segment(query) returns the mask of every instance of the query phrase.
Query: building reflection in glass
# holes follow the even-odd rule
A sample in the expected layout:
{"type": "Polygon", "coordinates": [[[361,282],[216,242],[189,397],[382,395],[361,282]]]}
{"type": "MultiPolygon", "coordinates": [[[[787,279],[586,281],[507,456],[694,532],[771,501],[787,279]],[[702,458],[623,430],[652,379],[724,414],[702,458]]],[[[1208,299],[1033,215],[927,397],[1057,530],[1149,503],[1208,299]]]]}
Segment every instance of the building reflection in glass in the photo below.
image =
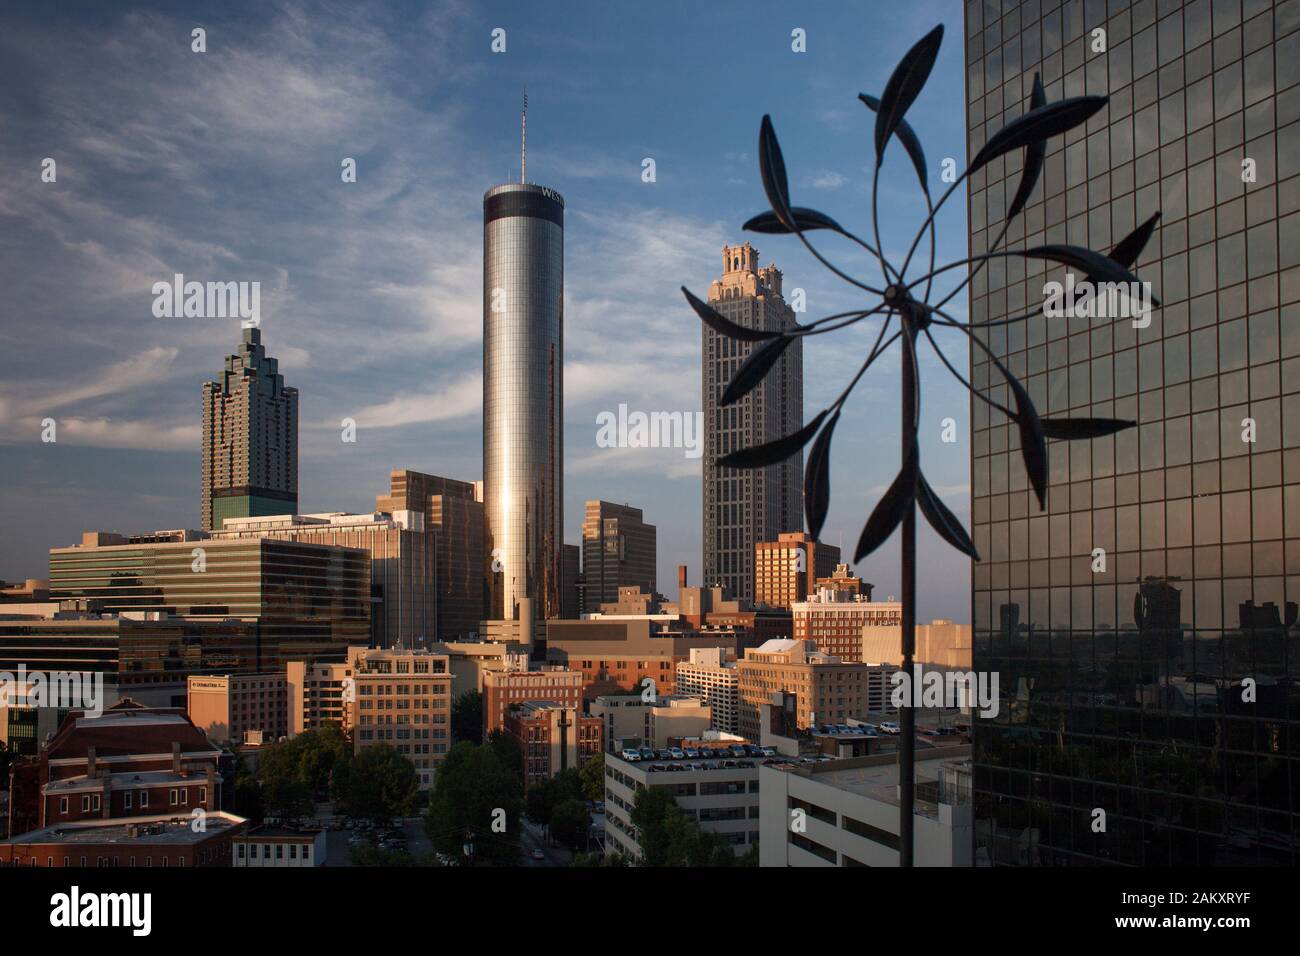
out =
{"type": "MultiPolygon", "coordinates": [[[[977,861],[1013,865],[1211,865],[1300,863],[1300,656],[1295,629],[1300,589],[1300,307],[1300,117],[1294,55],[1300,20],[1292,3],[971,2],[965,8],[969,148],[1025,109],[1037,71],[1051,99],[1098,92],[1111,102],[1082,133],[1050,140],[1040,185],[1005,240],[1009,247],[1063,242],[1105,250],[1159,208],[1160,227],[1136,268],[1165,302],[1144,328],[1126,320],[1060,318],[991,324],[1034,309],[1046,280],[1063,280],[1065,271],[1009,260],[993,262],[971,283],[970,314],[989,346],[1025,384],[1042,415],[1132,418],[1138,427],[1092,442],[1050,442],[1051,497],[1040,513],[1018,460],[1016,427],[979,400],[972,402],[972,526],[983,561],[972,568],[976,669],[999,671],[1003,698],[998,717],[975,722],[977,861]],[[1243,155],[1266,171],[1253,182],[1242,181],[1243,155]],[[1106,29],[1106,50],[1091,49],[1091,30],[1106,29]],[[1094,829],[1097,809],[1106,811],[1104,833],[1094,829]]],[[[988,249],[1020,177],[1019,165],[1010,158],[970,180],[969,228],[972,253],[988,249]]],[[[1003,404],[1011,400],[996,370],[973,349],[972,383],[1003,404]]]]}

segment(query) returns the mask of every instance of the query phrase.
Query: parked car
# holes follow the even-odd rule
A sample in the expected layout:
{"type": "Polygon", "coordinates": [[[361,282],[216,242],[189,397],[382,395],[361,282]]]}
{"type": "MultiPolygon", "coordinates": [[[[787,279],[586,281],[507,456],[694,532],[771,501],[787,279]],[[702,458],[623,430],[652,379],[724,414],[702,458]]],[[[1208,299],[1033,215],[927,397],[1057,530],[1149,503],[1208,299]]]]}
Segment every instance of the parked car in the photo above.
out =
{"type": "Polygon", "coordinates": [[[884,734],[896,735],[900,733],[901,731],[900,725],[895,722],[890,721],[886,722],[882,722],[879,726],[879,728],[884,734]]]}
{"type": "Polygon", "coordinates": [[[672,747],[674,748],[670,748],[670,752],[673,758],[677,759],[681,759],[685,757],[685,753],[682,749],[677,747],[672,747]]]}
{"type": "Polygon", "coordinates": [[[684,749],[685,756],[689,759],[698,759],[700,755],[700,751],[696,748],[688,747],[684,749]]]}
{"type": "Polygon", "coordinates": [[[642,757],[640,751],[635,749],[623,749],[620,755],[623,760],[631,762],[641,761],[642,757]]]}
{"type": "Polygon", "coordinates": [[[540,849],[534,849],[532,852],[532,859],[536,861],[541,861],[545,860],[545,856],[544,852],[540,849]]]}

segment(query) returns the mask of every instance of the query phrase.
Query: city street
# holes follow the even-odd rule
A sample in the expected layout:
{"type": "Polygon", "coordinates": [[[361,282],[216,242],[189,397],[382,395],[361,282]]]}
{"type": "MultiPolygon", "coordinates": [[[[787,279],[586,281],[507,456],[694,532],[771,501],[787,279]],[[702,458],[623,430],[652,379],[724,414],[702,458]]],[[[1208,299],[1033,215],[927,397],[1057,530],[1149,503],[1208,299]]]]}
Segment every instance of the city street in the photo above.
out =
{"type": "Polygon", "coordinates": [[[521,865],[533,867],[568,867],[572,861],[572,854],[564,848],[548,846],[541,828],[526,820],[523,822],[521,865]],[[539,848],[545,857],[541,860],[534,859],[532,852],[539,848]]]}

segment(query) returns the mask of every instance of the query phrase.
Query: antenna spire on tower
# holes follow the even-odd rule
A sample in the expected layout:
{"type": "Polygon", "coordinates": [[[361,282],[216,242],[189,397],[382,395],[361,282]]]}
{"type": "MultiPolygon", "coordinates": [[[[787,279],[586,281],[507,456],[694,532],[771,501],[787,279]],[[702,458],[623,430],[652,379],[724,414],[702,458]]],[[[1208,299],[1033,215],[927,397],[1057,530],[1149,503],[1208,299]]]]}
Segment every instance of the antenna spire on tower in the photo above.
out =
{"type": "Polygon", "coordinates": [[[528,100],[525,86],[523,97],[523,107],[521,117],[521,184],[526,183],[526,120],[528,100]]]}

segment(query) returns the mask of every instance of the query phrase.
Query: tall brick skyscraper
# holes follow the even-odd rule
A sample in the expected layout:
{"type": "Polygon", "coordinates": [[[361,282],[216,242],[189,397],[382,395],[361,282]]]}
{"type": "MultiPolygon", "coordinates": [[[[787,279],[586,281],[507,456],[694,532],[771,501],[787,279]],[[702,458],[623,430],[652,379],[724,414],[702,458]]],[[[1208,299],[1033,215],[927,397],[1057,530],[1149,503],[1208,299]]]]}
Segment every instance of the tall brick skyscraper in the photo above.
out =
{"type": "Polygon", "coordinates": [[[204,530],[219,529],[226,518],[293,513],[297,511],[297,450],[298,394],[295,388],[285,387],[275,359],[267,356],[257,327],[246,327],[237,353],[229,356],[219,380],[203,384],[202,482],[202,521],[204,530]]]}
{"type": "MultiPolygon", "coordinates": [[[[717,458],[732,451],[767,442],[797,430],[803,423],[802,341],[794,341],[763,382],[740,401],[723,409],[718,402],[729,380],[748,355],[752,344],[730,339],[702,325],[704,434],[703,547],[704,586],[723,586],[736,598],[753,601],[755,547],[758,542],[776,540],[781,532],[802,530],[802,452],[782,463],[758,470],[721,469],[715,463],[717,458]]],[[[708,304],[733,321],[745,327],[770,330],[787,329],[795,324],[794,312],[782,297],[782,274],[774,265],[758,268],[759,252],[748,243],[723,249],[723,275],[709,286],[708,304]]]]}

